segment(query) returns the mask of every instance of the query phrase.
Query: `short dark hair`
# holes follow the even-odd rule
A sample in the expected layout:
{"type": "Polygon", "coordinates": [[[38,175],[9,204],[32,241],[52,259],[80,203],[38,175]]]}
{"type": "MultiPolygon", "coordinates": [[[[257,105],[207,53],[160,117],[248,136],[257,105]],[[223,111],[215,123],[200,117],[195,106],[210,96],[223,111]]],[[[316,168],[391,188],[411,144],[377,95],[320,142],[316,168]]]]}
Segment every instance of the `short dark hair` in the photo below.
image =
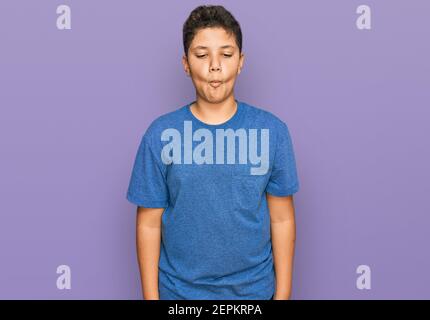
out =
{"type": "Polygon", "coordinates": [[[183,26],[183,45],[186,56],[188,57],[188,50],[193,39],[196,34],[200,29],[214,27],[222,27],[229,34],[234,34],[237,46],[239,47],[239,52],[242,53],[242,34],[240,26],[238,22],[230,12],[220,5],[202,5],[195,8],[190,14],[183,26]]]}

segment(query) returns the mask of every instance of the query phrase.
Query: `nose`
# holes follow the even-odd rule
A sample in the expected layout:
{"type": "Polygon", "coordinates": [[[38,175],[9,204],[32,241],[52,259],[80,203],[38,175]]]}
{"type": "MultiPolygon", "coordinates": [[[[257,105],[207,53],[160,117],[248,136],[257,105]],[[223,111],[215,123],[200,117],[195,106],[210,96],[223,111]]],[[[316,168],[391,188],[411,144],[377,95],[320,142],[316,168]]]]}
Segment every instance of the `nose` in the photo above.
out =
{"type": "Polygon", "coordinates": [[[219,62],[219,61],[212,60],[210,67],[210,71],[214,72],[215,71],[219,71],[221,70],[221,66],[219,62]]]}

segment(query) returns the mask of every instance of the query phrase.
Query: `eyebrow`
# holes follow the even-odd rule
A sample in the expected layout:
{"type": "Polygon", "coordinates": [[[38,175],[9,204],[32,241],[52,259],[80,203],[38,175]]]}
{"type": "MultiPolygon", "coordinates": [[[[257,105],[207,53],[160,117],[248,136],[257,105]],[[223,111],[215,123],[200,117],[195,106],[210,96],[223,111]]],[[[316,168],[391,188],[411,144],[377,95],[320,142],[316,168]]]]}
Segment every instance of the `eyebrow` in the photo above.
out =
{"type": "MultiPolygon", "coordinates": [[[[197,46],[195,47],[191,50],[204,49],[208,49],[208,47],[204,46],[197,46]]],[[[230,48],[234,49],[234,46],[230,45],[225,45],[220,47],[221,49],[230,48]]]]}

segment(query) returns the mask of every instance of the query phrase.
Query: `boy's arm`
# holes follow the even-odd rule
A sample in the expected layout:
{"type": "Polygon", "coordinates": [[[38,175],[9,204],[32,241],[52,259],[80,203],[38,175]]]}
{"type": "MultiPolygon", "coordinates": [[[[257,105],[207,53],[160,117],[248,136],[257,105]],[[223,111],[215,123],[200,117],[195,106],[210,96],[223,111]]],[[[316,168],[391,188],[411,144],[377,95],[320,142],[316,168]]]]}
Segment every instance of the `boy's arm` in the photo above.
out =
{"type": "Polygon", "coordinates": [[[277,197],[266,193],[271,222],[271,228],[272,248],[274,260],[274,265],[276,277],[276,290],[273,300],[286,300],[290,299],[292,286],[293,260],[294,258],[295,236],[296,232],[295,227],[294,209],[293,196],[277,197]]]}
{"type": "Polygon", "coordinates": [[[161,216],[165,209],[166,208],[146,208],[137,206],[136,235],[136,242],[138,261],[140,273],[143,296],[144,300],[159,300],[158,275],[158,266],[160,254],[161,230],[161,216]]]}

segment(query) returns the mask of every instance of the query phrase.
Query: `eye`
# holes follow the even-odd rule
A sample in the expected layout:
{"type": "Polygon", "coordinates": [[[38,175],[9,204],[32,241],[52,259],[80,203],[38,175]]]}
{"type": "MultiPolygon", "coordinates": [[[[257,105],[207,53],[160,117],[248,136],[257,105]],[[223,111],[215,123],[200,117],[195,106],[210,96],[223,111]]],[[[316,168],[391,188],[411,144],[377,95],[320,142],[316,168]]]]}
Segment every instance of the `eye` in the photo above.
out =
{"type": "MultiPolygon", "coordinates": [[[[196,55],[197,58],[202,58],[206,56],[208,54],[203,54],[205,55],[196,55]]],[[[232,54],[223,54],[224,57],[228,57],[228,58],[232,57],[232,54]]]]}

